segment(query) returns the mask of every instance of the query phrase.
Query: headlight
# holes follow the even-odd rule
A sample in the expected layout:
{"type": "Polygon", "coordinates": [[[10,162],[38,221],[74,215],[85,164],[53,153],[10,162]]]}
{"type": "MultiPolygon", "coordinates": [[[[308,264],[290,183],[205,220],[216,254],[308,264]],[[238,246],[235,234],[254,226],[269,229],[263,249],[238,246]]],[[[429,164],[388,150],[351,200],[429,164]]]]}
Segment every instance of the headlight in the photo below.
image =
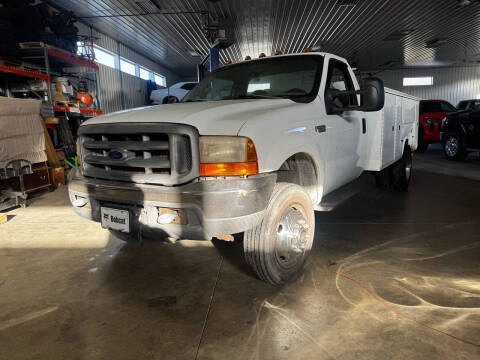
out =
{"type": "Polygon", "coordinates": [[[446,117],[442,119],[441,128],[443,128],[443,127],[448,125],[448,118],[446,117]]]}
{"type": "Polygon", "coordinates": [[[256,150],[254,145],[251,139],[245,137],[229,136],[200,136],[199,140],[200,160],[200,176],[221,176],[244,175],[258,174],[258,166],[256,150]]]}

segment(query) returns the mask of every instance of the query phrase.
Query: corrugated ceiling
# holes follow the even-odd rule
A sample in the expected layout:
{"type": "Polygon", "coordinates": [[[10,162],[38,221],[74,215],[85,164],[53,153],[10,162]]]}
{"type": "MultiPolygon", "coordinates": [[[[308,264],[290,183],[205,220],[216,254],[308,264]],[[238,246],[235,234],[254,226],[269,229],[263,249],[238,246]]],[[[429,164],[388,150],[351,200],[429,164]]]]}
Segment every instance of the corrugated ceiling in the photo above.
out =
{"type": "MultiPolygon", "coordinates": [[[[72,11],[78,16],[113,15],[125,15],[159,11],[173,12],[180,11],[190,12],[208,10],[213,17],[229,17],[233,22],[236,43],[221,53],[222,60],[238,61],[248,55],[257,56],[262,52],[270,54],[277,48],[285,53],[297,52],[306,46],[319,45],[322,50],[335,53],[357,63],[361,69],[392,68],[406,66],[431,66],[454,65],[477,62],[480,58],[480,1],[472,0],[469,5],[459,6],[469,1],[451,0],[220,0],[214,1],[196,0],[106,0],[59,0],[51,2],[72,11]]],[[[201,16],[198,12],[187,14],[92,18],[82,20],[164,66],[184,76],[195,75],[195,66],[199,59],[190,55],[189,50],[197,50],[203,55],[208,52],[208,45],[201,28],[201,16]]]]}

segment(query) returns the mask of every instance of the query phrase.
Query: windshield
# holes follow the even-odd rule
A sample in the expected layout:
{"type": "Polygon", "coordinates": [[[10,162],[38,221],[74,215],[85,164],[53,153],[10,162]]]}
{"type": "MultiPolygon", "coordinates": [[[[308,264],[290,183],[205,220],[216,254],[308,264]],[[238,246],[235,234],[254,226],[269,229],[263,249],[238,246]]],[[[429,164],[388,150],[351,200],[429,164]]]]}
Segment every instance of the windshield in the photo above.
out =
{"type": "Polygon", "coordinates": [[[439,113],[448,112],[456,112],[457,110],[454,106],[449,103],[445,101],[441,101],[443,102],[421,102],[420,107],[420,113],[432,113],[441,112],[439,113]]]}
{"type": "Polygon", "coordinates": [[[292,56],[255,60],[234,65],[224,67],[211,73],[203,80],[184,98],[183,102],[200,101],[212,101],[257,98],[273,99],[278,98],[286,98],[301,102],[311,102],[316,95],[320,80],[323,62],[323,57],[317,55],[292,56]]]}

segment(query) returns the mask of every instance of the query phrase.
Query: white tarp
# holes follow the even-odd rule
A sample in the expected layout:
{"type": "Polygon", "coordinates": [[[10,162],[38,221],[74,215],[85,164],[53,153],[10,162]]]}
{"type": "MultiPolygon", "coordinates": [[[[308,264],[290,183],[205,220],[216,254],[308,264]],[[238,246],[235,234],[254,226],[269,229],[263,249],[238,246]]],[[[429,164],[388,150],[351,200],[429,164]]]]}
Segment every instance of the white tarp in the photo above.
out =
{"type": "Polygon", "coordinates": [[[20,159],[24,159],[34,163],[42,162],[47,160],[45,149],[45,137],[40,115],[41,101],[33,99],[18,99],[14,98],[0,97],[0,167],[4,167],[10,160],[20,159]]]}

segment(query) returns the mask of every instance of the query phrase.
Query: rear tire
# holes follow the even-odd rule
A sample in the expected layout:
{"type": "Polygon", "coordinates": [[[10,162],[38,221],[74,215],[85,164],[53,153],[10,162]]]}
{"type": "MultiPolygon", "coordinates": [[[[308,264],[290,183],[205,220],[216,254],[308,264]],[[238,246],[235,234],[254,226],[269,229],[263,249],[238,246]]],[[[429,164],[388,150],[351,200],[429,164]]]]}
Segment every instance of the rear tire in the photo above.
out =
{"type": "Polygon", "coordinates": [[[312,247],[315,227],[315,220],[313,207],[308,193],[300,186],[288,183],[277,183],[273,191],[264,217],[259,225],[244,233],[244,251],[246,260],[259,279],[274,285],[283,285],[295,279],[302,270],[312,247]]]}
{"type": "Polygon", "coordinates": [[[407,145],[404,150],[403,156],[397,163],[393,165],[391,170],[392,180],[392,185],[394,190],[399,191],[406,191],[408,188],[410,183],[412,172],[412,155],[410,146],[407,145]]]}
{"type": "Polygon", "coordinates": [[[178,103],[179,101],[179,99],[177,97],[173,96],[168,96],[164,98],[162,102],[163,104],[167,104],[178,103]]]}
{"type": "Polygon", "coordinates": [[[423,153],[424,152],[428,149],[429,143],[425,141],[424,136],[424,130],[422,125],[419,126],[418,139],[418,143],[417,152],[423,153]]]}
{"type": "Polygon", "coordinates": [[[462,138],[457,134],[452,132],[447,134],[444,138],[444,140],[442,144],[443,146],[444,153],[447,159],[452,160],[464,160],[468,154],[465,150],[462,138]]]}

